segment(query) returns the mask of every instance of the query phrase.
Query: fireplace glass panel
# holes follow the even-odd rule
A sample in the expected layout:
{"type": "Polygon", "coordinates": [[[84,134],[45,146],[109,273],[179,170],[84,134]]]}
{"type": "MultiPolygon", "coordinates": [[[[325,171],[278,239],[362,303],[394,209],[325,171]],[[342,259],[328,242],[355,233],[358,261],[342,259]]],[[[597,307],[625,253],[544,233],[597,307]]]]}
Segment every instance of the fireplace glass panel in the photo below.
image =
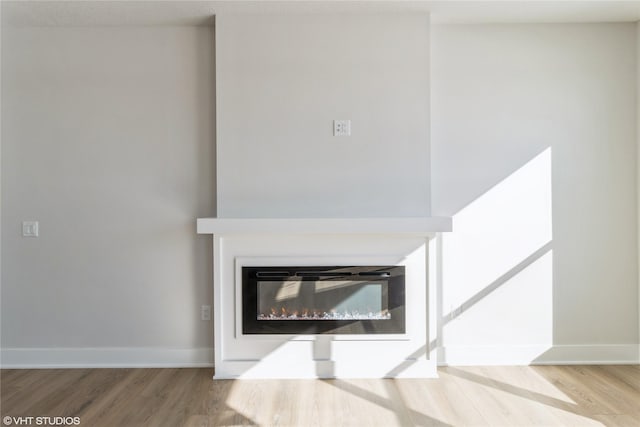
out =
{"type": "Polygon", "coordinates": [[[342,267],[243,267],[243,334],[333,333],[404,333],[404,267],[394,266],[342,267]]]}
{"type": "Polygon", "coordinates": [[[374,319],[390,319],[390,314],[388,308],[386,284],[362,281],[299,281],[288,280],[284,281],[258,281],[258,304],[257,320],[331,320],[374,319]]]}

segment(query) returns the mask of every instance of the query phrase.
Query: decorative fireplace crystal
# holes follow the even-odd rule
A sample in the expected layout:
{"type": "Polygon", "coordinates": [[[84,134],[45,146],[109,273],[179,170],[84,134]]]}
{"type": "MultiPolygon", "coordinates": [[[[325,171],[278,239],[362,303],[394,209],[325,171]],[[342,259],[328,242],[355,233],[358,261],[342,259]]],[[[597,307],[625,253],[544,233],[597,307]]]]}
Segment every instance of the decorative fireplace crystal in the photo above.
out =
{"type": "Polygon", "coordinates": [[[256,334],[377,333],[404,333],[405,326],[404,311],[404,266],[340,266],[314,267],[243,267],[243,334],[256,334]]]}

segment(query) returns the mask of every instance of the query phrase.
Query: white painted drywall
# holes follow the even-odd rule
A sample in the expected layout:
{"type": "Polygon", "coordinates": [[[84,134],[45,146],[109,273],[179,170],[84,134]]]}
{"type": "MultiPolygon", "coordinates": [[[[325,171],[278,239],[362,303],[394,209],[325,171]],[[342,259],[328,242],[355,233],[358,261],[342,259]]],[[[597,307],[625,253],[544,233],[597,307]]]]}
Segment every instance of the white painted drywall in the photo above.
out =
{"type": "Polygon", "coordinates": [[[381,15],[324,13],[313,15],[220,15],[216,17],[217,88],[218,217],[400,217],[429,215],[429,20],[427,14],[395,14],[381,15]],[[351,119],[352,136],[332,137],[333,119],[351,119]]]}
{"type": "MultiPolygon", "coordinates": [[[[113,363],[168,363],[212,345],[212,324],[199,322],[199,304],[212,299],[210,238],[194,235],[194,219],[214,214],[212,35],[208,28],[2,28],[2,349],[36,357],[32,362],[78,363],[114,356],[113,363]],[[20,238],[20,222],[26,218],[40,220],[41,238],[20,238]]],[[[451,284],[451,273],[470,268],[453,258],[443,271],[444,286],[460,293],[446,293],[443,299],[454,304],[499,278],[497,290],[475,306],[464,306],[456,328],[445,327],[446,350],[486,348],[495,359],[496,352],[517,346],[538,349],[547,346],[551,290],[552,342],[556,345],[624,345],[638,342],[636,131],[636,60],[634,24],[584,25],[438,26],[433,32],[433,105],[432,214],[455,216],[455,233],[443,240],[445,256],[453,243],[492,260],[479,282],[451,284]],[[551,217],[509,217],[509,212],[545,212],[549,185],[536,185],[518,193],[518,183],[538,184],[551,182],[551,217]],[[515,189],[524,206],[503,206],[499,196],[515,189]],[[460,211],[464,212],[485,227],[461,228],[460,211]],[[471,215],[498,200],[492,217],[471,215]],[[536,195],[537,204],[521,195],[536,195]],[[551,222],[551,243],[545,243],[551,222]]],[[[221,162],[222,189],[247,191],[237,199],[223,194],[223,216],[297,216],[412,215],[428,213],[429,191],[428,20],[423,16],[297,16],[279,17],[221,17],[223,65],[218,62],[221,148],[256,166],[265,154],[280,161],[291,155],[299,162],[285,163],[292,170],[312,170],[272,195],[279,176],[241,174],[243,168],[221,162]],[[401,203],[388,213],[363,196],[327,206],[296,196],[310,182],[320,202],[332,198],[321,189],[380,189],[387,199],[401,203]],[[330,137],[333,118],[351,118],[354,135],[348,142],[330,137]],[[334,165],[361,156],[365,163],[336,173],[334,165]],[[282,207],[273,208],[272,197],[292,196],[282,207]],[[338,66],[330,60],[335,45],[340,46],[338,66]],[[393,158],[391,147],[406,154],[393,158]],[[280,53],[278,42],[290,47],[280,53]],[[391,170],[377,163],[392,162],[391,170]],[[314,78],[304,81],[302,70],[314,78]],[[354,68],[364,60],[367,69],[354,68]],[[256,194],[264,184],[266,195],[256,194]]]]}
{"type": "MultiPolygon", "coordinates": [[[[3,190],[2,177],[2,134],[3,136],[2,127],[2,122],[3,118],[2,109],[2,73],[2,46],[3,42],[2,29],[0,26],[0,309],[2,302],[2,230],[2,194],[3,190]]],[[[0,4],[0,22],[4,22],[2,20],[4,15],[2,11],[3,7],[0,4]]],[[[3,322],[1,314],[0,315],[0,333],[2,330],[2,324],[3,322]]],[[[0,351],[0,364],[2,361],[2,356],[0,351]]],[[[0,346],[2,344],[0,340],[0,346]]]]}
{"type": "Polygon", "coordinates": [[[550,346],[623,346],[632,358],[638,342],[638,295],[636,111],[636,31],[634,23],[620,24],[494,25],[439,25],[432,27],[432,214],[453,216],[453,234],[443,236],[443,306],[445,318],[453,309],[442,331],[448,363],[503,363],[507,351],[524,363],[562,358],[557,351],[544,354],[550,346]]]}
{"type": "Polygon", "coordinates": [[[213,29],[209,27],[37,27],[2,28],[2,112],[2,348],[11,363],[20,363],[21,349],[37,348],[34,363],[117,364],[210,362],[213,323],[200,321],[200,304],[212,304],[211,240],[195,234],[195,218],[215,214],[214,55],[213,29]],[[21,238],[22,220],[37,220],[40,224],[40,238],[21,238]],[[205,360],[183,360],[180,351],[189,357],[204,347],[205,360]],[[129,360],[118,349],[138,352],[129,360]],[[65,357],[50,357],[53,349],[65,357]],[[162,352],[168,348],[176,357],[162,352]]]}

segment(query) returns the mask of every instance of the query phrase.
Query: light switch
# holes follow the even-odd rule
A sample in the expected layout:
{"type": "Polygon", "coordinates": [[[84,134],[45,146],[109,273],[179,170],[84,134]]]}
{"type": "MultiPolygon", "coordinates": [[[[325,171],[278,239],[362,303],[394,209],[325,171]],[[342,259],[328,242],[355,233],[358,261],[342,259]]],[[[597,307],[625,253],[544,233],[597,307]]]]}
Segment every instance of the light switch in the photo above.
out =
{"type": "Polygon", "coordinates": [[[38,237],[39,235],[39,225],[38,221],[23,221],[22,226],[22,233],[23,237],[38,237]]]}
{"type": "Polygon", "coordinates": [[[334,133],[333,131],[334,136],[350,136],[351,134],[351,124],[350,120],[334,120],[333,125],[334,123],[334,133]]]}

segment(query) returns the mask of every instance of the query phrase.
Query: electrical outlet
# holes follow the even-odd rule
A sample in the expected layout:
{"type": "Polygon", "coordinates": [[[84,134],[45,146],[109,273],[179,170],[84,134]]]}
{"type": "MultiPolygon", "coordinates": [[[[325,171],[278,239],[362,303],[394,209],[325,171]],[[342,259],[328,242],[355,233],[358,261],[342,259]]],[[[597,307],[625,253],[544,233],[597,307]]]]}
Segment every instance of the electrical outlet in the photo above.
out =
{"type": "Polygon", "coordinates": [[[38,221],[23,221],[22,224],[22,236],[25,237],[38,237],[39,235],[39,225],[38,221]]]}
{"type": "Polygon", "coordinates": [[[207,305],[202,305],[201,308],[201,320],[206,321],[212,320],[211,319],[211,306],[207,305]]]}
{"type": "Polygon", "coordinates": [[[334,127],[333,128],[333,132],[334,136],[350,136],[351,134],[351,124],[350,120],[334,120],[333,123],[334,127]]]}

